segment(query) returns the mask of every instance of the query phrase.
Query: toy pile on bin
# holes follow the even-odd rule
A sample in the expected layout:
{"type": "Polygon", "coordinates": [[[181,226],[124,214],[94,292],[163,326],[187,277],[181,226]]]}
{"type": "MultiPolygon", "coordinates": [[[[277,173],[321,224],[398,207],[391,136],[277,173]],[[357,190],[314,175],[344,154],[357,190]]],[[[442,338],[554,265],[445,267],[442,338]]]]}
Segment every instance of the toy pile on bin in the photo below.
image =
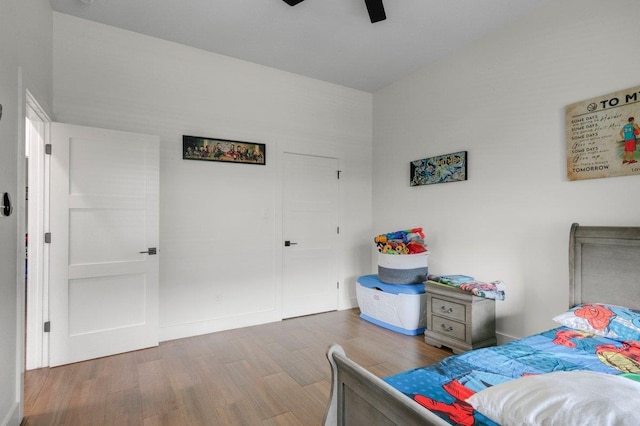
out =
{"type": "Polygon", "coordinates": [[[401,255],[425,253],[427,250],[424,240],[425,237],[422,228],[413,228],[408,230],[403,230],[385,234],[381,234],[375,237],[374,241],[380,253],[393,255],[396,254],[401,255]]]}

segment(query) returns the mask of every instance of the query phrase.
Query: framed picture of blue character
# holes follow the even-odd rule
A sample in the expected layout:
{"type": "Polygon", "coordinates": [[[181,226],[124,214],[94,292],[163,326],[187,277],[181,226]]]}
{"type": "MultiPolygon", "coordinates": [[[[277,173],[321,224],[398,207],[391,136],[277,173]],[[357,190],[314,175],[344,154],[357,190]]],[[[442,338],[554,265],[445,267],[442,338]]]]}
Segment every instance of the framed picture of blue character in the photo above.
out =
{"type": "Polygon", "coordinates": [[[183,135],[183,159],[190,160],[195,160],[237,163],[264,165],[266,164],[266,145],[262,143],[237,141],[233,140],[210,138],[183,135]]]}
{"type": "Polygon", "coordinates": [[[467,180],[467,150],[453,153],[431,157],[413,161],[410,164],[410,186],[418,186],[467,180]]]}

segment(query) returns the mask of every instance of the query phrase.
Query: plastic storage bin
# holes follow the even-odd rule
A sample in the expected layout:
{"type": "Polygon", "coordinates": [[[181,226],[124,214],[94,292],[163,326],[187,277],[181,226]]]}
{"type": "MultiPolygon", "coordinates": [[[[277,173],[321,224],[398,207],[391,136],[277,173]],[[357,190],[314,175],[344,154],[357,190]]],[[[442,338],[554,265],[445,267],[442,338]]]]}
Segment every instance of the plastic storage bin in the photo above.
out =
{"type": "Polygon", "coordinates": [[[390,284],[411,284],[422,283],[427,279],[428,271],[428,258],[429,252],[415,254],[399,255],[391,255],[378,252],[378,277],[380,281],[390,284]]]}
{"type": "Polygon", "coordinates": [[[356,291],[357,300],[361,311],[360,318],[382,327],[407,335],[415,335],[424,334],[427,316],[426,312],[427,307],[424,283],[399,285],[382,283],[376,275],[366,275],[357,278],[356,291]]]}

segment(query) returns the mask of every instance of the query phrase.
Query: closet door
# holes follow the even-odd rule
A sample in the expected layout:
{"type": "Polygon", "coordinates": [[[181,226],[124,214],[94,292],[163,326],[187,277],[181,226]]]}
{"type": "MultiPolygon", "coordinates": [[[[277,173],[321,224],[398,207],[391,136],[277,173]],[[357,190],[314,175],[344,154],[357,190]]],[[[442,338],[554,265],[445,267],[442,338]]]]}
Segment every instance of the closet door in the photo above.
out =
{"type": "Polygon", "coordinates": [[[283,318],[299,316],[328,311],[337,310],[338,298],[337,239],[338,231],[338,160],[333,158],[284,153],[283,185],[283,294],[282,298],[283,318]]]}

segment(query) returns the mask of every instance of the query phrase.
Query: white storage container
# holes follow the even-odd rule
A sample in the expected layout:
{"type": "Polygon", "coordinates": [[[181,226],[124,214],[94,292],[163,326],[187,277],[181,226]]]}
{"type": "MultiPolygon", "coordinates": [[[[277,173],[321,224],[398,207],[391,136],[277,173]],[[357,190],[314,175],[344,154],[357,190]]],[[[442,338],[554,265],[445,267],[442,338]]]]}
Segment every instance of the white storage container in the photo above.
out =
{"type": "Polygon", "coordinates": [[[428,274],[428,258],[429,252],[401,255],[392,255],[378,252],[378,277],[380,281],[390,284],[409,284],[424,283],[428,274]]]}
{"type": "Polygon", "coordinates": [[[407,335],[416,335],[423,334],[426,326],[427,308],[424,283],[400,285],[396,284],[387,284],[380,281],[376,275],[366,275],[358,278],[356,286],[356,296],[361,311],[360,318],[385,328],[407,335]]]}

